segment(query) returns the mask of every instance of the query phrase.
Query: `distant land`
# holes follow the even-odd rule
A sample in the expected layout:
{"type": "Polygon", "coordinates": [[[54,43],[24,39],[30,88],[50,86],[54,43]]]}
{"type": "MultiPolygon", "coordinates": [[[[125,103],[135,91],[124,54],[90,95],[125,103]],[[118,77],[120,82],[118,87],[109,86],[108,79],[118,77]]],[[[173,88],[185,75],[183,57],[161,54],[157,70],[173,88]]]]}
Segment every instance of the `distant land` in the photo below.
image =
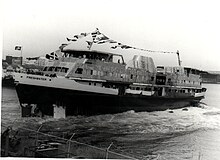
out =
{"type": "Polygon", "coordinates": [[[220,71],[202,71],[201,74],[203,84],[204,83],[219,83],[220,85],[220,71]]]}
{"type": "Polygon", "coordinates": [[[220,71],[207,71],[208,73],[215,74],[220,74],[220,71]]]}

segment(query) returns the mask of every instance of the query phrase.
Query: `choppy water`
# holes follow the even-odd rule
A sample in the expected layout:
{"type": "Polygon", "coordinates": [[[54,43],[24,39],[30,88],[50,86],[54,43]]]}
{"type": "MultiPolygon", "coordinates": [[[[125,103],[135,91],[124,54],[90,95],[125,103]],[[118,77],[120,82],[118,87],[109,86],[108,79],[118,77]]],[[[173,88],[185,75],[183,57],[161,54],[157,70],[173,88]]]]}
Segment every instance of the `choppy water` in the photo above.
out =
{"type": "Polygon", "coordinates": [[[191,159],[196,160],[200,159],[205,160],[216,160],[220,159],[220,85],[214,84],[205,84],[204,86],[208,88],[206,98],[201,102],[206,103],[201,108],[193,107],[187,107],[188,111],[184,111],[181,109],[173,110],[173,114],[168,111],[170,110],[155,112],[141,112],[137,113],[133,111],[123,112],[125,113],[101,115],[86,117],[82,116],[72,117],[68,117],[67,119],[58,121],[51,118],[42,119],[38,118],[20,118],[20,112],[19,105],[15,90],[8,88],[2,88],[2,124],[7,125],[11,124],[18,125],[26,122],[36,124],[44,124],[48,127],[53,127],[54,130],[67,130],[76,133],[75,140],[101,147],[107,148],[110,143],[113,142],[111,150],[123,152],[140,159],[148,159],[153,157],[157,157],[161,160],[170,159],[180,160],[191,159]]]}

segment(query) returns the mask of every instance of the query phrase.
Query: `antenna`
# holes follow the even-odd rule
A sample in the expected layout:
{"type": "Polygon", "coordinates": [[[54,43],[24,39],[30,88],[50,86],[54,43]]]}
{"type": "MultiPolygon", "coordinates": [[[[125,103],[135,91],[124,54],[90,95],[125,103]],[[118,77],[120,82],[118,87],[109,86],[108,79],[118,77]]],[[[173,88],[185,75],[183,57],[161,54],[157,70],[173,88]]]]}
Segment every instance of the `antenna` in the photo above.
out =
{"type": "Polygon", "coordinates": [[[181,62],[180,57],[178,49],[177,51],[176,54],[177,52],[178,62],[179,66],[181,66],[181,62]]]}

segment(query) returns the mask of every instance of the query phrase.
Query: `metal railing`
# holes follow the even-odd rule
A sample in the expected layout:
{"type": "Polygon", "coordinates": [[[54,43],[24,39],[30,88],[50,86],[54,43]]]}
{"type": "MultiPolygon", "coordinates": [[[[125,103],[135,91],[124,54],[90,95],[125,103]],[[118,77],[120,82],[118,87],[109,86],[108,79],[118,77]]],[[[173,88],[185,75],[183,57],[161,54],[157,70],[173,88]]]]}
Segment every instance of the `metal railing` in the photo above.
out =
{"type": "MultiPolygon", "coordinates": [[[[19,155],[23,157],[34,157],[57,158],[75,158],[98,159],[136,159],[136,158],[122,154],[111,151],[110,152],[110,147],[114,144],[112,143],[106,148],[100,148],[87,144],[72,140],[75,134],[74,132],[71,137],[68,139],[64,138],[54,135],[46,133],[41,132],[40,130],[42,126],[40,126],[37,130],[33,130],[28,128],[21,127],[16,130],[20,132],[21,133],[17,133],[17,137],[19,137],[19,144],[18,142],[19,148],[19,155]]],[[[10,149],[9,145],[11,144],[6,143],[6,145],[2,146],[3,149],[7,155],[1,155],[4,156],[8,156],[8,154],[10,149]]],[[[11,135],[7,135],[6,141],[7,143],[8,142],[8,136],[10,140],[11,135]]],[[[9,129],[13,129],[10,126],[10,128],[6,127],[9,129]]],[[[2,135],[1,138],[3,138],[2,135]]],[[[7,126],[2,126],[5,127],[7,126]]]]}

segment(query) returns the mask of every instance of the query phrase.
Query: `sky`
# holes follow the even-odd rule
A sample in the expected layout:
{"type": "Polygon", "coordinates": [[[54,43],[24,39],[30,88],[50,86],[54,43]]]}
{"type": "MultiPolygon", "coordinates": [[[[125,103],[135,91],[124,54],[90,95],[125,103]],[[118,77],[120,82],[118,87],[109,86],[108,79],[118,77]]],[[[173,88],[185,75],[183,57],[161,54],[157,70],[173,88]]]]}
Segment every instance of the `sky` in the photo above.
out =
{"type": "MultiPolygon", "coordinates": [[[[127,45],[150,50],[161,51],[168,51],[175,52],[179,49],[182,65],[185,66],[210,71],[220,71],[219,55],[220,47],[220,28],[219,17],[220,13],[218,1],[210,0],[140,0],[18,0],[2,0],[1,4],[2,26],[2,59],[7,55],[20,56],[20,52],[15,50],[15,45],[21,45],[23,48],[22,55],[25,57],[33,57],[47,54],[57,50],[62,43],[67,43],[66,37],[71,37],[82,32],[91,32],[98,28],[103,33],[112,39],[127,45]]],[[[176,54],[164,54],[143,52],[136,50],[121,51],[126,61],[132,58],[135,54],[147,56],[151,56],[155,61],[156,65],[178,65],[176,54]]]]}

